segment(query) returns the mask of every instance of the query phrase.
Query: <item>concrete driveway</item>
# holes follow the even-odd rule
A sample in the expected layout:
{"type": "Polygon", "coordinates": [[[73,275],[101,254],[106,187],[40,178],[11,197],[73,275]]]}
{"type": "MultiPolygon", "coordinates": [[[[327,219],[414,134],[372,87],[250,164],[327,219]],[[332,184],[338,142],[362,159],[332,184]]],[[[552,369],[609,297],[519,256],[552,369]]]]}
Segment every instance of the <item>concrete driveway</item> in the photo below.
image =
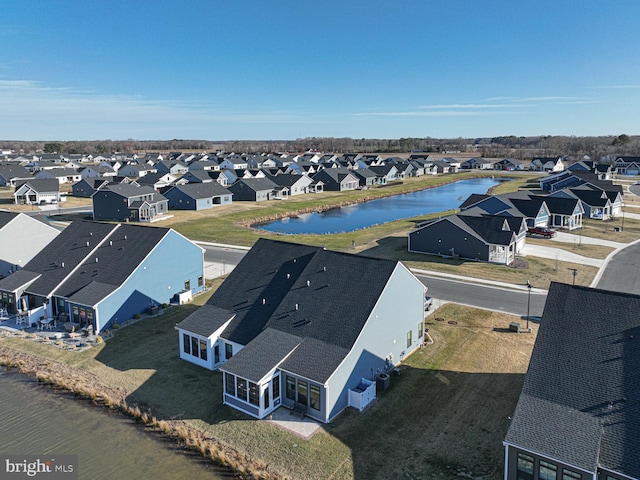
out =
{"type": "Polygon", "coordinates": [[[603,266],[605,260],[585,257],[563,249],[551,246],[546,246],[527,244],[521,252],[522,256],[532,256],[568,262],[574,263],[582,265],[593,266],[599,268],[603,266]]]}

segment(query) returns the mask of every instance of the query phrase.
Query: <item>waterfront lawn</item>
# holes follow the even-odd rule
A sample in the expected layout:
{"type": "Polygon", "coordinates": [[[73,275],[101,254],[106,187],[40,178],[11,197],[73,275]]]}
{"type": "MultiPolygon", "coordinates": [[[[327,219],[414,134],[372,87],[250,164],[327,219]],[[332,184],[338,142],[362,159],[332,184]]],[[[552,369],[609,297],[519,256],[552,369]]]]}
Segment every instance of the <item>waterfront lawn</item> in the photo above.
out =
{"type": "Polygon", "coordinates": [[[349,409],[309,440],[304,440],[265,421],[257,421],[222,404],[221,376],[180,360],[175,325],[195,309],[195,305],[172,307],[161,316],[147,318],[120,330],[104,344],[79,353],[74,353],[22,339],[0,337],[1,345],[59,361],[92,374],[100,384],[113,389],[123,389],[129,402],[151,409],[158,419],[184,421],[204,431],[208,437],[247,453],[249,458],[270,466],[272,470],[293,478],[326,479],[416,478],[433,475],[439,478],[455,476],[459,472],[485,478],[500,478],[502,455],[501,443],[520,391],[538,326],[532,323],[534,335],[508,332],[508,324],[517,317],[450,304],[439,309],[427,318],[427,329],[436,342],[408,358],[398,377],[393,377],[391,390],[380,392],[377,401],[362,414],[349,409]]]}

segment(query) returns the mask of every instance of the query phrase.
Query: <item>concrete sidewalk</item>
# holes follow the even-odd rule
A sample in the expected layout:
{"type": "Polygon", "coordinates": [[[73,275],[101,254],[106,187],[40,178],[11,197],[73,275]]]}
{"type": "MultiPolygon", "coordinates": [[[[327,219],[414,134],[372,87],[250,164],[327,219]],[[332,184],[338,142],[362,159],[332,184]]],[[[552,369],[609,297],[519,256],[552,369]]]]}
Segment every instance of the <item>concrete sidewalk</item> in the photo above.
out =
{"type": "Polygon", "coordinates": [[[622,248],[628,245],[626,243],[618,242],[602,239],[584,236],[583,235],[559,231],[554,238],[550,239],[552,242],[569,243],[574,245],[587,244],[606,246],[614,248],[622,248]]]}

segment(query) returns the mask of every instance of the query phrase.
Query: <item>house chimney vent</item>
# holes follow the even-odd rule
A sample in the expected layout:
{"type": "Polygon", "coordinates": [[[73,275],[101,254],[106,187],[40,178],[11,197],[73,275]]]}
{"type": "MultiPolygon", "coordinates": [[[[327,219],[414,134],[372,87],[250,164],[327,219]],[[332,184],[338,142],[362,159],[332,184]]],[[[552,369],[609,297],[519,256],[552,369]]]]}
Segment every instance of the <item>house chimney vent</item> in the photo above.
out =
{"type": "Polygon", "coordinates": [[[295,306],[295,310],[298,311],[299,310],[299,306],[296,302],[295,306]]]}
{"type": "Polygon", "coordinates": [[[98,257],[95,258],[95,263],[98,263],[98,257]]]}
{"type": "Polygon", "coordinates": [[[65,266],[64,262],[61,262],[61,268],[64,268],[64,264],[65,266]]]}
{"type": "Polygon", "coordinates": [[[290,279],[290,275],[288,272],[286,275],[287,280],[288,279],[290,279]]]}
{"type": "Polygon", "coordinates": [[[88,240],[86,243],[87,248],[88,247],[90,246],[90,242],[88,240]]]}
{"type": "Polygon", "coordinates": [[[266,298],[263,298],[262,300],[262,304],[265,305],[266,305],[266,298]]]}
{"type": "Polygon", "coordinates": [[[306,285],[307,283],[307,287],[310,287],[310,282],[311,284],[310,280],[307,280],[306,285]]]}
{"type": "Polygon", "coordinates": [[[111,247],[113,244],[113,243],[110,239],[109,244],[111,247]]]}

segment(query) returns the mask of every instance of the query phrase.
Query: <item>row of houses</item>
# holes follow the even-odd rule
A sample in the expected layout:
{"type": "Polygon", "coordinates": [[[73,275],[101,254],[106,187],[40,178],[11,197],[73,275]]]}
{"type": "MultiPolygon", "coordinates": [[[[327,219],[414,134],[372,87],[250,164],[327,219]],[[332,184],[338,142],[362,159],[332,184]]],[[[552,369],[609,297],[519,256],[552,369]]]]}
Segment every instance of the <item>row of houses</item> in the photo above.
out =
{"type": "Polygon", "coordinates": [[[484,194],[472,194],[459,207],[460,213],[420,223],[408,236],[408,248],[410,252],[476,260],[510,265],[524,249],[528,229],[536,227],[559,229],[571,231],[581,228],[584,217],[601,220],[608,220],[619,216],[622,211],[622,188],[608,180],[599,180],[597,174],[584,172],[577,173],[568,171],[545,178],[540,181],[542,190],[549,190],[549,186],[555,184],[553,178],[571,179],[569,187],[558,189],[543,195],[538,192],[522,191],[496,195],[484,194]]]}
{"type": "Polygon", "coordinates": [[[88,221],[75,221],[61,232],[27,214],[0,211],[0,304],[11,313],[21,312],[34,325],[41,317],[65,319],[84,327],[90,325],[96,333],[129,320],[139,313],[146,313],[150,307],[188,299],[204,290],[204,250],[172,229],[126,224],[111,224],[88,221]]]}

